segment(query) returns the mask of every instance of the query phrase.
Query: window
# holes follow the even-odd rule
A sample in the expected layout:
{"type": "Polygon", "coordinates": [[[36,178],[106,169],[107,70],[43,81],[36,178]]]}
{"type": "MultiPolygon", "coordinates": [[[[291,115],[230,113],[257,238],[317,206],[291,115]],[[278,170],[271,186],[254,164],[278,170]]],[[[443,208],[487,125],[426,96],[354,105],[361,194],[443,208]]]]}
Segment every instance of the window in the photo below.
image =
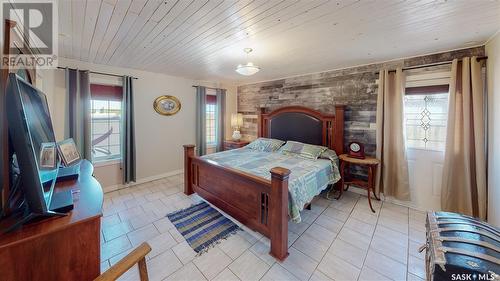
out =
{"type": "Polygon", "coordinates": [[[406,141],[407,148],[441,151],[445,150],[448,107],[448,94],[447,87],[427,87],[407,88],[404,101],[405,111],[406,141]]]}
{"type": "Polygon", "coordinates": [[[215,145],[217,142],[217,128],[216,124],[217,108],[217,104],[215,98],[215,96],[211,95],[207,95],[206,115],[207,137],[207,145],[215,145]]]}
{"type": "Polygon", "coordinates": [[[115,86],[91,84],[91,130],[92,158],[93,162],[96,162],[121,159],[121,122],[122,100],[122,87],[115,86]]]}

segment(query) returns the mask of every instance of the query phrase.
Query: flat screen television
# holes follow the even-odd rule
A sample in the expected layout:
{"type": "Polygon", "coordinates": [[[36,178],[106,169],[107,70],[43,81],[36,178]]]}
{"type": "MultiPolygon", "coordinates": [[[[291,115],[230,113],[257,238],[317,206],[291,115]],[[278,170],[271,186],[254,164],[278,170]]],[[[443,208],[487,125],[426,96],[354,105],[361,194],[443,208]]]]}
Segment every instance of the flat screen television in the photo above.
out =
{"type": "Polygon", "coordinates": [[[7,93],[7,114],[10,137],[19,167],[20,173],[21,188],[27,205],[27,214],[25,220],[29,220],[33,217],[40,216],[50,216],[56,214],[49,209],[52,199],[60,162],[56,148],[56,142],[47,100],[45,94],[12,72],[8,78],[7,93]]]}

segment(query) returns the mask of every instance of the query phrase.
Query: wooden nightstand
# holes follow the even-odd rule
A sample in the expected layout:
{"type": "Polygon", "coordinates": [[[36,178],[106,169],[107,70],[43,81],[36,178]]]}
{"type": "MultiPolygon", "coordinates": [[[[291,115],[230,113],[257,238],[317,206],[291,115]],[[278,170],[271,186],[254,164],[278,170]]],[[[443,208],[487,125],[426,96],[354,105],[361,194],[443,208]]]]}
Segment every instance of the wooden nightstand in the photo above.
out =
{"type": "Polygon", "coordinates": [[[375,193],[375,180],[376,170],[380,162],[378,159],[372,157],[368,157],[361,159],[351,157],[347,154],[343,154],[339,156],[340,164],[340,171],[341,175],[339,195],[337,199],[339,199],[342,194],[344,190],[344,185],[347,185],[346,191],[351,184],[366,189],[368,194],[368,201],[371,209],[375,214],[375,211],[372,206],[370,192],[372,192],[374,197],[378,200],[380,200],[375,193]],[[368,180],[366,181],[355,179],[350,177],[348,167],[351,165],[356,165],[368,168],[368,180]]]}
{"type": "Polygon", "coordinates": [[[226,150],[230,150],[240,148],[245,146],[250,143],[248,142],[250,141],[239,140],[241,141],[225,140],[223,146],[225,151],[226,150]]]}

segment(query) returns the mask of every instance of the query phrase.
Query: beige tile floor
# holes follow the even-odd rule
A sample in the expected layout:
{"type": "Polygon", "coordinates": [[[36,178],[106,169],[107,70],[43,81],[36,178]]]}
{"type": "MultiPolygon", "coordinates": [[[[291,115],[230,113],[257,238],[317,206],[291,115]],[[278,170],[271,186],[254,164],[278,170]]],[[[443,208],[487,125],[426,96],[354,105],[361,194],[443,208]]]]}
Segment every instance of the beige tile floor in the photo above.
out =
{"type": "MultiPolygon", "coordinates": [[[[423,255],[417,252],[417,248],[425,241],[425,213],[389,203],[375,202],[376,215],[369,210],[367,198],[350,192],[345,193],[341,200],[330,201],[319,197],[314,200],[312,210],[302,212],[303,223],[289,223],[289,257],[282,263],[269,256],[269,239],[246,228],[242,231],[217,245],[201,256],[196,255],[165,215],[173,211],[190,206],[201,199],[196,195],[189,197],[182,193],[182,175],[171,177],[105,194],[101,240],[101,267],[103,271],[123,257],[136,246],[146,240],[153,248],[147,259],[150,280],[336,280],[423,280],[425,271],[423,255]]],[[[133,268],[119,280],[138,280],[137,268],[133,268]]]]}

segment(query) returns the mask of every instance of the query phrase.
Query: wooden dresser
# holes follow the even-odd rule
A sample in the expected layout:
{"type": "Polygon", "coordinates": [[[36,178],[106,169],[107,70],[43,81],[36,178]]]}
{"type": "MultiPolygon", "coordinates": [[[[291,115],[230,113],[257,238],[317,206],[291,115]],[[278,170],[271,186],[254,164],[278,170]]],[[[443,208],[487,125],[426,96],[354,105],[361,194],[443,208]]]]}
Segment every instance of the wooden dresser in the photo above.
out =
{"type": "Polygon", "coordinates": [[[245,146],[249,144],[249,142],[247,141],[242,140],[238,141],[229,140],[225,140],[224,143],[224,150],[228,150],[240,148],[245,146]]]}
{"type": "Polygon", "coordinates": [[[55,193],[69,189],[81,191],[74,193],[74,208],[67,216],[48,219],[26,225],[15,231],[0,236],[0,279],[4,281],[20,280],[92,280],[100,275],[100,219],[102,215],[103,193],[100,183],[93,177],[93,165],[84,159],[81,165],[81,173],[78,180],[63,181],[56,184],[55,193]]]}

